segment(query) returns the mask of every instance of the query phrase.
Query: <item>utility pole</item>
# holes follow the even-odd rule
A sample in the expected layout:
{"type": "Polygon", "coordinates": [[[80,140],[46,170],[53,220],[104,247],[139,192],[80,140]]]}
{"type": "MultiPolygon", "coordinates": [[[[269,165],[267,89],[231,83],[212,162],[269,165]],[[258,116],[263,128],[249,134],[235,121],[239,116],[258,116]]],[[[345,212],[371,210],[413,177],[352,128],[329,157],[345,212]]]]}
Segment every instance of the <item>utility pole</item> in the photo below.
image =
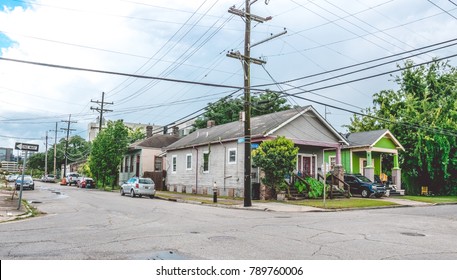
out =
{"type": "Polygon", "coordinates": [[[69,136],[70,131],[74,131],[76,129],[70,129],[70,128],[71,123],[76,123],[76,121],[71,121],[71,115],[70,113],[68,121],[63,120],[60,122],[66,122],[67,124],[67,128],[61,128],[61,130],[65,130],[66,132],[66,142],[65,151],[64,158],[65,156],[64,170],[63,177],[66,177],[66,172],[68,157],[68,153],[67,155],[68,150],[69,136]]]}
{"type": "Polygon", "coordinates": [[[55,130],[51,130],[49,131],[53,131],[55,132],[55,136],[54,140],[55,138],[54,149],[54,163],[53,170],[54,178],[57,178],[56,169],[56,151],[57,139],[58,123],[57,121],[56,123],[55,130]]]}
{"type": "Polygon", "coordinates": [[[47,176],[48,172],[47,170],[48,170],[47,166],[48,164],[47,156],[48,152],[48,131],[46,131],[45,142],[45,172],[44,176],[47,176]]]}
{"type": "MultiPolygon", "coordinates": [[[[250,64],[252,63],[261,65],[266,63],[265,61],[253,58],[250,57],[250,48],[282,35],[286,33],[286,31],[257,43],[251,45],[251,21],[253,20],[260,23],[273,19],[270,16],[265,18],[251,14],[251,5],[259,0],[245,0],[245,7],[244,11],[235,8],[235,6],[229,8],[228,12],[244,18],[245,22],[245,33],[244,52],[243,56],[239,51],[226,53],[228,57],[239,59],[243,63],[244,75],[244,207],[248,207],[252,206],[251,195],[251,171],[252,167],[251,158],[251,107],[250,84],[250,64]]],[[[269,0],[265,0],[265,4],[268,4],[269,0]]]]}
{"type": "Polygon", "coordinates": [[[100,108],[96,107],[92,107],[89,109],[94,110],[95,110],[100,113],[99,122],[99,126],[98,128],[100,133],[102,129],[103,117],[103,113],[106,112],[111,112],[114,110],[104,109],[104,104],[109,104],[111,105],[115,103],[111,102],[106,102],[104,101],[104,97],[105,93],[103,91],[102,93],[102,100],[100,101],[96,100],[98,101],[91,100],[92,103],[95,103],[100,104],[100,108]]]}

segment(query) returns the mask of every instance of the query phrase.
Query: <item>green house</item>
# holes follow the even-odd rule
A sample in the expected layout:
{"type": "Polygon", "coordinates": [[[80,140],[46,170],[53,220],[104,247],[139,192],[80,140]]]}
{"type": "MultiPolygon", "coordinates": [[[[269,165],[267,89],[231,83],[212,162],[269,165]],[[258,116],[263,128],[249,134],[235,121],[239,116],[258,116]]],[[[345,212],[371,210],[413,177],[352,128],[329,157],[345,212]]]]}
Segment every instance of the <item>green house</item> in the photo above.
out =
{"type": "Polygon", "coordinates": [[[345,137],[349,145],[342,145],[340,156],[337,150],[327,150],[325,153],[326,170],[332,171],[340,164],[343,168],[345,173],[359,173],[364,175],[374,182],[375,174],[384,180],[384,174],[391,172],[391,180],[392,184],[400,194],[405,194],[401,187],[401,171],[398,160],[398,153],[405,150],[400,143],[388,129],[383,130],[379,130],[345,134],[345,137]],[[387,166],[383,166],[383,156],[388,160],[392,160],[392,163],[387,166]],[[388,166],[393,169],[387,171],[388,166]]]}

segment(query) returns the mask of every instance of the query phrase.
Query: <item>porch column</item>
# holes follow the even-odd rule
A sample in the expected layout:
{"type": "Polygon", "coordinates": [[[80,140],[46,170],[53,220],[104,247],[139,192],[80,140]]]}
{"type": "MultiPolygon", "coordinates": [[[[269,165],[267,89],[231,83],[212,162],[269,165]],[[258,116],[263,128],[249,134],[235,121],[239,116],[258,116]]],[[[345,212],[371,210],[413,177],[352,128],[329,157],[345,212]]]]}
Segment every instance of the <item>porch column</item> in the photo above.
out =
{"type": "MultiPolygon", "coordinates": [[[[392,170],[392,183],[395,185],[397,190],[401,190],[401,170],[399,166],[398,153],[396,154],[394,154],[394,166],[392,170]]],[[[400,194],[405,194],[402,192],[400,192],[400,194]]]]}
{"type": "Polygon", "coordinates": [[[370,150],[366,152],[367,164],[366,168],[365,166],[364,168],[365,176],[372,181],[374,181],[374,167],[372,161],[372,154],[370,150]]]}
{"type": "Polygon", "coordinates": [[[336,153],[335,162],[336,165],[341,165],[341,148],[339,145],[336,149],[336,153]]]}

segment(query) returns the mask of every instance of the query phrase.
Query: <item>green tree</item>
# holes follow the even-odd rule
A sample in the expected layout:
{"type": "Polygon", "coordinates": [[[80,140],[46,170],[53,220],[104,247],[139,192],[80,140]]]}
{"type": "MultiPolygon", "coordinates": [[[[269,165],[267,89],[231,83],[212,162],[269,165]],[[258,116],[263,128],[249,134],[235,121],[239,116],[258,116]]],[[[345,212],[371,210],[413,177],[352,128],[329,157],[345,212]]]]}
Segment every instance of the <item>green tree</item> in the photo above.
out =
{"type": "Polygon", "coordinates": [[[141,128],[131,129],[133,128],[128,128],[128,139],[129,143],[133,143],[136,141],[141,140],[146,138],[146,134],[144,132],[141,128]]]}
{"type": "Polygon", "coordinates": [[[113,187],[118,174],[118,169],[124,153],[126,152],[129,142],[129,137],[128,128],[124,125],[122,120],[116,121],[109,121],[107,127],[101,131],[93,142],[91,152],[89,158],[89,163],[90,171],[97,182],[102,184],[103,190],[107,184],[113,187]]]}
{"type": "Polygon", "coordinates": [[[374,95],[373,107],[366,110],[367,116],[354,116],[351,121],[351,125],[347,126],[351,132],[363,131],[382,128],[388,128],[402,144],[406,151],[400,154],[402,174],[408,193],[418,193],[421,186],[425,185],[435,193],[451,193],[456,194],[457,176],[457,144],[456,140],[457,128],[457,70],[446,62],[434,62],[426,66],[417,67],[409,60],[405,65],[406,69],[398,76],[394,78],[399,87],[399,90],[384,90],[374,95]]]}
{"type": "Polygon", "coordinates": [[[263,183],[272,190],[276,192],[284,188],[284,180],[285,176],[292,173],[296,166],[297,155],[299,150],[292,141],[281,136],[275,139],[262,142],[257,149],[252,151],[253,164],[261,168],[265,175],[262,179],[263,183]]]}
{"type": "MultiPolygon", "coordinates": [[[[67,152],[68,158],[67,162],[70,163],[79,161],[87,159],[89,154],[91,145],[84,139],[77,135],[70,138],[69,139],[68,151],[67,152]]],[[[33,169],[39,170],[44,172],[45,168],[45,157],[46,151],[41,153],[37,153],[30,156],[27,161],[27,167],[33,169]]],[[[65,161],[65,151],[66,141],[63,137],[57,145],[56,161],[57,169],[60,169],[60,167],[65,161]]],[[[54,159],[54,144],[47,150],[47,161],[48,173],[53,173],[54,159]]]]}
{"type": "MultiPolygon", "coordinates": [[[[237,98],[225,97],[214,103],[209,103],[206,111],[203,116],[197,119],[194,125],[194,128],[206,128],[208,120],[214,120],[218,126],[219,125],[239,120],[239,112],[244,111],[244,97],[237,98]]],[[[271,113],[290,109],[292,107],[287,104],[287,99],[280,97],[279,93],[268,91],[267,92],[257,95],[252,96],[251,101],[252,108],[251,113],[253,117],[271,113]]]]}

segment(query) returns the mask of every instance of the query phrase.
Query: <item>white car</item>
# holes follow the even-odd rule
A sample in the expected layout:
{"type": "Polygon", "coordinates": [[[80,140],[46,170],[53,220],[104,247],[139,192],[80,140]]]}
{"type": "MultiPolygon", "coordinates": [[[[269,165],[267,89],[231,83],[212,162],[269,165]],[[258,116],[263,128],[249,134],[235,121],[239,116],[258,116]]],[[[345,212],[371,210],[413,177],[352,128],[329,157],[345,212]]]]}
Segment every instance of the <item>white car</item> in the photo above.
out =
{"type": "Polygon", "coordinates": [[[145,196],[149,196],[150,198],[154,198],[156,192],[155,188],[155,184],[153,180],[149,178],[135,177],[133,177],[123,184],[122,185],[120,191],[120,193],[123,197],[127,192],[132,198],[138,195],[140,197],[145,196]]]}

